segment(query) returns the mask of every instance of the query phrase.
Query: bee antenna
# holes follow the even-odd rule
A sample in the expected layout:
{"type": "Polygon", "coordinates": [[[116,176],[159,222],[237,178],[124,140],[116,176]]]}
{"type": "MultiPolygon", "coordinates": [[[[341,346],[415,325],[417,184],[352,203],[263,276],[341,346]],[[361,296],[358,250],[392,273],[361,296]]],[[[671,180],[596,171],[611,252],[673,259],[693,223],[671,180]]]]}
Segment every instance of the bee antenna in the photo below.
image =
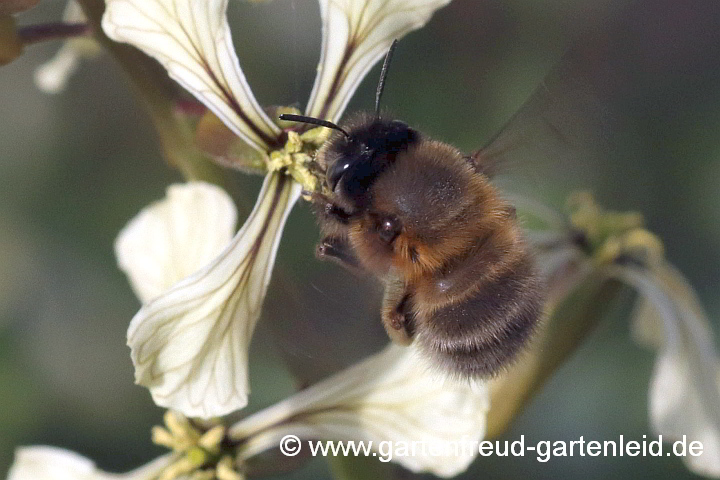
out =
{"type": "Polygon", "coordinates": [[[398,41],[396,38],[392,43],[385,57],[382,68],[376,92],[375,113],[377,118],[379,116],[380,106],[380,102],[382,94],[384,89],[385,83],[387,76],[389,64],[398,41]]]}
{"type": "Polygon", "coordinates": [[[350,137],[349,133],[345,130],[337,125],[329,121],[312,117],[300,115],[290,114],[282,114],[278,117],[282,120],[298,122],[316,125],[337,130],[341,132],[348,138],[350,137]]]}

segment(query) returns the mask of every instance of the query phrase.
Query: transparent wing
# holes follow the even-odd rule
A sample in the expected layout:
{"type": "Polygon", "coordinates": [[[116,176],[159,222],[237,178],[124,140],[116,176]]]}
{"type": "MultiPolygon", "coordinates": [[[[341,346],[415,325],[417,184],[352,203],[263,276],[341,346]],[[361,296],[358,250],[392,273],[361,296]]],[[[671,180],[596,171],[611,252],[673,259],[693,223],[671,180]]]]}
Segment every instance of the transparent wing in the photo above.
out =
{"type": "Polygon", "coordinates": [[[708,1],[692,1],[690,6],[681,8],[669,0],[656,2],[634,2],[579,37],[568,51],[521,108],[486,146],[474,155],[492,171],[511,171],[513,177],[530,175],[533,183],[565,184],[566,190],[611,181],[619,176],[637,175],[643,173],[637,165],[653,165],[660,156],[669,161],[667,154],[659,146],[672,137],[681,138],[696,127],[694,113],[717,93],[720,77],[717,60],[720,56],[720,30],[716,27],[720,14],[720,3],[708,1]]]}
{"type": "Polygon", "coordinates": [[[535,90],[531,96],[487,145],[473,154],[478,164],[493,175],[501,175],[508,172],[515,174],[517,168],[527,168],[529,162],[542,166],[546,164],[589,164],[600,159],[610,147],[613,129],[616,125],[612,111],[597,93],[595,86],[585,78],[584,72],[578,68],[574,52],[569,52],[535,90]]]}

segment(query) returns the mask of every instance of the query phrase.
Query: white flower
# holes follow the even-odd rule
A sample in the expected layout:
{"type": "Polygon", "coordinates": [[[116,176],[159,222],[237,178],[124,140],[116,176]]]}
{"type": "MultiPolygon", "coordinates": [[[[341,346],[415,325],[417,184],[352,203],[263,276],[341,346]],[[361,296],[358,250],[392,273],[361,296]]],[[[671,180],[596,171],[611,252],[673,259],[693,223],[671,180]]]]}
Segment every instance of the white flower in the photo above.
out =
{"type": "MultiPolygon", "coordinates": [[[[64,89],[69,78],[76,70],[83,58],[91,58],[100,54],[100,47],[92,37],[82,36],[65,41],[54,57],[50,60],[37,68],[34,75],[35,82],[39,89],[46,93],[52,94],[60,92],[64,89]]],[[[70,23],[79,23],[88,22],[77,0],[69,0],[63,15],[63,21],[70,23]]]]}
{"type": "Polygon", "coordinates": [[[133,289],[142,302],[146,303],[168,290],[171,286],[202,268],[217,256],[229,243],[235,232],[237,213],[232,199],[219,187],[203,182],[189,182],[168,187],[166,198],[147,207],[130,222],[120,233],[114,246],[119,266],[128,276],[133,289]]]}
{"type": "MultiPolygon", "coordinates": [[[[284,221],[299,195],[301,187],[283,173],[271,172],[267,177],[253,213],[226,249],[210,264],[145,305],[133,319],[128,334],[138,383],[149,387],[157,404],[176,409],[189,416],[213,417],[223,415],[245,406],[247,399],[247,349],[266,291],[284,221]]],[[[256,101],[239,66],[226,17],[227,0],[107,0],[102,24],[104,32],[113,40],[132,44],[158,60],[174,78],[212,111],[243,140],[265,155],[284,146],[283,134],[256,101]]],[[[447,4],[450,0],[370,0],[350,1],[322,0],[323,28],[323,52],[308,112],[333,119],[339,116],[365,73],[395,39],[424,24],[435,10],[447,4]]],[[[167,280],[160,274],[149,286],[138,285],[153,275],[139,274],[133,281],[135,290],[145,297],[157,295],[161,285],[167,285],[178,279],[173,276],[167,280]]],[[[120,264],[139,263],[125,258],[120,264]]]]}
{"type": "Polygon", "coordinates": [[[125,474],[111,474],[99,470],[92,461],[76,453],[59,448],[47,446],[19,447],[15,453],[15,458],[8,474],[7,480],[149,480],[157,477],[160,472],[172,462],[172,455],[165,455],[139,468],[125,474]]]}
{"type": "MultiPolygon", "coordinates": [[[[541,235],[531,236],[546,270],[554,270],[561,274],[550,277],[551,294],[560,285],[561,299],[569,292],[567,278],[572,289],[596,288],[610,280],[619,280],[637,290],[640,295],[631,327],[633,335],[638,342],[658,351],[649,393],[649,415],[653,431],[668,441],[686,439],[687,443],[698,441],[704,446],[702,456],[686,455],[683,459],[691,470],[706,476],[720,477],[720,360],[706,314],[691,287],[682,275],[665,258],[661,241],[642,227],[642,217],[636,212],[613,212],[602,209],[588,193],[578,193],[570,197],[571,214],[569,224],[564,227],[556,221],[544,222],[551,226],[541,235]],[[561,231],[559,236],[550,232],[554,229],[561,231]],[[578,276],[571,272],[584,272],[578,276]],[[583,257],[578,265],[578,255],[583,257]]],[[[534,205],[528,204],[537,217],[540,211],[534,205]]],[[[560,319],[552,317],[548,322],[557,323],[560,319]]],[[[573,309],[582,311],[582,307],[577,305],[573,309]]]]}
{"type": "Polygon", "coordinates": [[[649,271],[630,266],[618,267],[612,270],[617,276],[635,287],[643,296],[633,326],[635,336],[638,341],[657,350],[658,354],[650,384],[649,403],[651,425],[656,434],[662,434],[666,439],[678,440],[686,436],[687,442],[700,441],[704,452],[699,456],[688,455],[682,458],[692,471],[706,476],[720,477],[720,358],[716,350],[712,333],[708,320],[696,296],[681,274],[667,263],[656,267],[649,271]]]}
{"type": "Polygon", "coordinates": [[[292,434],[304,439],[372,441],[377,454],[389,458],[414,472],[428,472],[445,477],[455,476],[465,470],[477,455],[479,442],[485,435],[486,415],[489,408],[488,390],[483,382],[475,385],[437,375],[428,369],[413,347],[390,346],[366,360],[241,421],[229,429],[229,438],[247,440],[239,454],[239,458],[247,458],[270,448],[277,447],[282,437],[292,434]],[[382,451],[383,445],[394,447],[394,452],[382,451]]]}
{"type": "Polygon", "coordinates": [[[356,88],[375,62],[384,56],[393,40],[401,37],[410,31],[422,27],[429,19],[434,11],[448,4],[451,0],[320,0],[320,8],[323,21],[323,35],[321,57],[314,86],[306,111],[308,115],[335,121],[340,117],[356,88]]]}
{"type": "MultiPolygon", "coordinates": [[[[282,229],[291,206],[299,198],[300,187],[284,175],[275,173],[267,176],[257,204],[243,227],[217,257],[199,271],[178,283],[158,297],[143,306],[133,319],[128,330],[128,344],[131,348],[137,384],[148,386],[157,405],[178,410],[189,416],[207,418],[245,407],[248,393],[247,352],[269,280],[282,229]]],[[[194,203],[186,201],[195,193],[170,190],[170,199],[145,211],[128,226],[118,242],[121,263],[135,267],[131,276],[140,283],[148,282],[151,291],[157,285],[172,283],[162,281],[163,275],[170,276],[174,282],[184,271],[184,262],[195,263],[203,257],[212,258],[219,243],[211,226],[219,227],[220,241],[228,225],[234,223],[234,211],[229,212],[226,200],[208,199],[207,192],[194,198],[194,203]],[[141,272],[142,260],[152,256],[156,252],[159,260],[141,272]],[[131,251],[123,247],[131,245],[148,247],[131,251]],[[163,241],[170,251],[162,251],[163,241]],[[157,226],[166,231],[158,233],[157,226]]]]}
{"type": "Polygon", "coordinates": [[[106,10],[102,22],[103,29],[108,36],[116,41],[130,43],[157,59],[167,69],[170,76],[192,93],[220,118],[239,136],[259,150],[263,151],[276,142],[280,129],[269,118],[255,99],[240,68],[238,59],[235,53],[226,16],[227,0],[106,0],[106,10]]]}

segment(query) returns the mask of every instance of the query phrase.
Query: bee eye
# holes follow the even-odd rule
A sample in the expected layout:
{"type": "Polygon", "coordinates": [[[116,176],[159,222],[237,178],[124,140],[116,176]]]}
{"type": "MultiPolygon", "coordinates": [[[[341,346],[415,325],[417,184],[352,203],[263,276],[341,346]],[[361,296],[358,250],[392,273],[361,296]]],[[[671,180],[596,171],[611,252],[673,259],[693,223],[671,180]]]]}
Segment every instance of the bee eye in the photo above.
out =
{"type": "Polygon", "coordinates": [[[351,158],[343,160],[339,160],[331,166],[329,170],[326,174],[328,185],[333,192],[337,184],[341,178],[346,172],[352,164],[351,158]]]}
{"type": "Polygon", "coordinates": [[[385,216],[380,218],[377,227],[378,234],[381,240],[389,244],[397,237],[400,232],[401,228],[400,223],[398,219],[392,216],[385,216]]]}

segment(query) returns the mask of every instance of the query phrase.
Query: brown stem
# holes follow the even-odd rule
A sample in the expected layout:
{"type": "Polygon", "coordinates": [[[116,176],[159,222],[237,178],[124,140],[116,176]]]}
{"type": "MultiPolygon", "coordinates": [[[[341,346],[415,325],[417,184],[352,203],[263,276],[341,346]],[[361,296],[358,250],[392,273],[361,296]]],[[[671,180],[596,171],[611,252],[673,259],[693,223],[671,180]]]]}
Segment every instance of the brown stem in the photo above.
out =
{"type": "Polygon", "coordinates": [[[55,23],[25,26],[18,29],[18,37],[26,45],[45,41],[66,39],[86,35],[90,33],[90,26],[86,23],[66,23],[59,22],[55,23]]]}

